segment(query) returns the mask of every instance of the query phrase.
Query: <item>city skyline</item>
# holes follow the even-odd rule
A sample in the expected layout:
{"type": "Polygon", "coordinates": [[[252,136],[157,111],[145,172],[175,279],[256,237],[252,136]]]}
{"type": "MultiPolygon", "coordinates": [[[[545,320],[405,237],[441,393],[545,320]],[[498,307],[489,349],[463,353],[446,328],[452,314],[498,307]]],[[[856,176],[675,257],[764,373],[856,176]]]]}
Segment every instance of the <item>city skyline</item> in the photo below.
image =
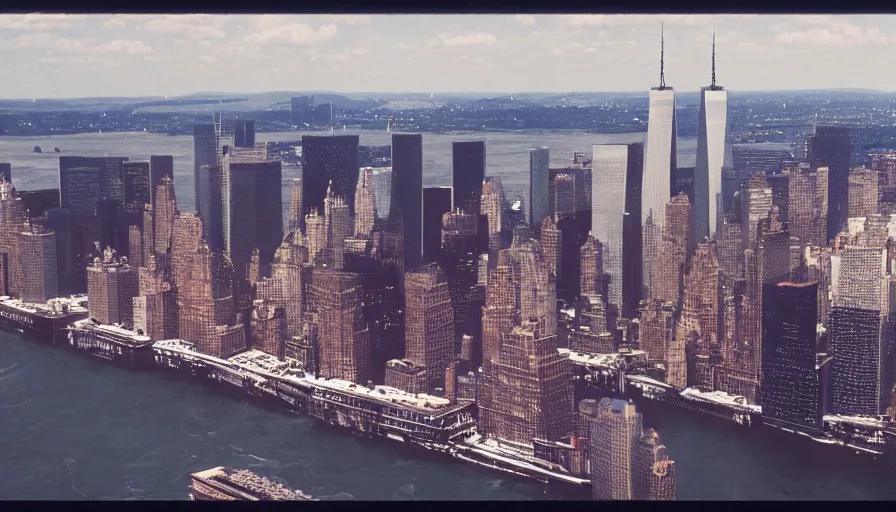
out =
{"type": "Polygon", "coordinates": [[[893,90],[886,69],[869,76],[863,71],[874,65],[875,55],[896,43],[885,16],[788,15],[471,15],[86,15],[30,14],[0,16],[4,71],[17,74],[20,79],[7,84],[2,97],[27,99],[114,96],[174,96],[207,91],[254,93],[282,90],[330,90],[346,92],[474,92],[478,91],[563,92],[570,90],[641,91],[656,81],[660,25],[665,24],[667,84],[679,91],[697,91],[709,82],[712,32],[716,26],[718,80],[736,91],[859,88],[893,90]],[[530,73],[533,67],[575,69],[589,86],[571,87],[566,73],[530,73]],[[822,71],[831,58],[841,62],[841,72],[833,75],[822,71]],[[66,87],[61,90],[53,85],[60,76],[66,76],[66,87]],[[793,73],[793,59],[800,59],[802,72],[793,73]],[[103,81],[94,80],[97,72],[108,74],[103,81]]]}

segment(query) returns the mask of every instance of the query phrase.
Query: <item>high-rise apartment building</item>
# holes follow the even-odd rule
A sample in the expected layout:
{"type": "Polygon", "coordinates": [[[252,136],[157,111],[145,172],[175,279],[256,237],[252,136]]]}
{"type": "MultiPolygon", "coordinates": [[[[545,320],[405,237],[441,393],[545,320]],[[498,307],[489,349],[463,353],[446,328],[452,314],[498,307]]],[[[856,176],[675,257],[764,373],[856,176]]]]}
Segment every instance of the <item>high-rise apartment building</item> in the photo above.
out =
{"type": "Polygon", "coordinates": [[[485,177],[486,165],[486,145],[485,141],[452,142],[452,178],[454,209],[460,209],[478,219],[481,212],[482,183],[485,177]]]}
{"type": "Polygon", "coordinates": [[[422,259],[423,185],[423,136],[419,134],[392,134],[392,198],[390,207],[392,215],[400,216],[403,234],[404,268],[411,269],[419,265],[422,259]]]}
{"type": "MultiPolygon", "coordinates": [[[[405,358],[425,370],[427,383],[440,382],[444,379],[445,370],[455,359],[454,315],[452,310],[450,292],[444,272],[435,263],[407,272],[405,279],[405,358]]],[[[424,392],[429,391],[429,385],[424,392]]]]}
{"type": "Polygon", "coordinates": [[[807,154],[809,162],[816,167],[828,167],[827,179],[828,191],[826,240],[832,239],[842,230],[846,227],[848,212],[848,184],[849,166],[852,148],[847,127],[817,126],[814,134],[810,135],[807,141],[807,154]]]}
{"type": "Polygon", "coordinates": [[[483,377],[480,394],[479,424],[484,435],[500,440],[526,445],[531,444],[535,439],[547,441],[559,441],[574,433],[574,395],[571,362],[557,352],[556,335],[544,335],[539,321],[526,320],[508,333],[504,333],[497,356],[483,362],[483,377]]]}
{"type": "Polygon", "coordinates": [[[830,316],[828,347],[833,359],[831,363],[831,413],[847,415],[880,415],[887,406],[889,391],[886,386],[890,379],[885,374],[887,355],[889,351],[890,337],[887,327],[887,319],[889,315],[889,296],[886,267],[886,249],[882,246],[847,245],[840,251],[837,284],[833,294],[833,305],[830,316]]]}
{"type": "Polygon", "coordinates": [[[344,136],[302,136],[302,206],[305,216],[314,209],[322,213],[328,189],[332,188],[334,194],[344,199],[349,206],[350,214],[355,215],[354,196],[359,176],[358,146],[359,140],[358,135],[344,136]]]}
{"type": "Polygon", "coordinates": [[[20,252],[18,259],[21,265],[21,287],[19,291],[21,299],[25,302],[42,304],[53,298],[60,296],[59,291],[57,273],[57,242],[55,233],[40,226],[28,224],[19,234],[18,241],[18,248],[20,252]]]}
{"type": "Polygon", "coordinates": [[[503,219],[507,202],[502,183],[500,177],[487,177],[483,180],[481,203],[482,215],[486,217],[487,229],[488,248],[489,252],[495,252],[503,248],[503,234],[506,222],[503,219]]]}
{"type": "Polygon", "coordinates": [[[848,177],[848,218],[865,217],[878,213],[879,189],[879,172],[870,169],[861,168],[851,170],[848,177]]]}
{"type": "Polygon", "coordinates": [[[581,248],[580,257],[581,266],[580,277],[580,291],[581,295],[599,296],[606,301],[604,285],[604,267],[602,253],[602,245],[590,232],[588,237],[581,248]]]}
{"type": "Polygon", "coordinates": [[[637,143],[613,145],[595,145],[593,149],[593,178],[592,233],[603,245],[603,262],[605,271],[608,275],[607,292],[608,303],[616,307],[623,317],[631,318],[635,314],[641,294],[641,265],[642,259],[641,242],[641,203],[642,145],[637,143]]]}
{"type": "Polygon", "coordinates": [[[369,371],[370,349],[367,325],[364,321],[361,309],[361,288],[359,278],[355,274],[325,269],[315,269],[309,291],[313,312],[317,313],[319,326],[318,341],[320,364],[320,376],[330,378],[336,378],[354,382],[365,382],[369,371]]]}
{"type": "Polygon", "coordinates": [[[764,285],[763,302],[762,377],[761,381],[763,422],[787,428],[820,431],[824,412],[824,386],[818,366],[817,335],[817,283],[784,283],[764,285]]]}
{"type": "Polygon", "coordinates": [[[441,249],[442,218],[444,214],[452,212],[452,187],[428,187],[423,190],[423,218],[422,229],[423,251],[423,262],[428,263],[439,261],[441,249]]]}
{"type": "Polygon", "coordinates": [[[549,174],[550,160],[550,152],[548,147],[541,147],[529,150],[529,160],[530,164],[529,177],[529,223],[535,229],[540,228],[542,219],[550,215],[549,192],[549,186],[550,178],[549,174]]]}
{"type": "Polygon", "coordinates": [[[0,181],[0,294],[16,296],[20,294],[23,286],[22,277],[22,268],[20,258],[19,235],[25,227],[26,218],[23,204],[11,182],[0,181]]]}
{"type": "Polygon", "coordinates": [[[597,500],[627,500],[638,499],[634,491],[633,472],[637,442],[643,434],[642,415],[636,411],[635,405],[622,400],[603,398],[594,410],[594,416],[590,421],[589,439],[591,458],[591,474],[593,498],[597,500]]]}
{"type": "Polygon", "coordinates": [[[361,169],[358,185],[355,194],[355,217],[354,236],[362,238],[369,237],[373,231],[377,215],[376,211],[372,184],[373,168],[367,167],[361,169]]]}
{"type": "Polygon", "coordinates": [[[103,259],[96,261],[87,269],[88,279],[88,307],[90,317],[103,324],[120,324],[128,328],[132,327],[134,318],[133,309],[133,298],[139,295],[138,271],[124,262],[114,259],[113,253],[110,249],[106,249],[103,259]]]}

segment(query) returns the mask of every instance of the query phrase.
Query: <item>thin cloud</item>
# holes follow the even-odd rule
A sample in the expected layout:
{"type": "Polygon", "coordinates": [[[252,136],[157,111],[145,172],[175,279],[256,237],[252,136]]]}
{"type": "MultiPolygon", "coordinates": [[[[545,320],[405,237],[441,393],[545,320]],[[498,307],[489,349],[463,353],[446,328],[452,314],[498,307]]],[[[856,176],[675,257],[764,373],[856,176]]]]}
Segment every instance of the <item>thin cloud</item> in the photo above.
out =
{"type": "Polygon", "coordinates": [[[536,18],[532,15],[523,14],[521,15],[516,15],[515,20],[518,23],[524,26],[533,26],[536,22],[536,18]]]}
{"type": "Polygon", "coordinates": [[[497,42],[497,38],[493,34],[484,32],[475,32],[467,35],[453,36],[453,37],[443,33],[439,35],[439,37],[444,45],[449,47],[462,46],[484,46],[493,45],[497,42]]]}
{"type": "Polygon", "coordinates": [[[801,30],[782,32],[775,38],[775,42],[786,44],[796,44],[826,46],[857,46],[869,44],[883,44],[888,42],[888,38],[875,28],[865,29],[857,25],[831,17],[817,16],[807,17],[800,20],[807,24],[816,25],[822,25],[822,27],[812,28],[801,30]]]}
{"type": "Polygon", "coordinates": [[[142,25],[141,29],[148,32],[166,34],[177,34],[193,40],[214,39],[224,39],[228,35],[220,28],[227,20],[222,16],[198,15],[168,15],[160,18],[149,20],[142,25]]]}
{"type": "Polygon", "coordinates": [[[336,24],[328,24],[316,28],[300,23],[293,23],[291,24],[276,26],[260,32],[251,34],[245,37],[245,41],[251,44],[261,45],[266,44],[309,44],[321,42],[335,37],[338,32],[336,24]]]}

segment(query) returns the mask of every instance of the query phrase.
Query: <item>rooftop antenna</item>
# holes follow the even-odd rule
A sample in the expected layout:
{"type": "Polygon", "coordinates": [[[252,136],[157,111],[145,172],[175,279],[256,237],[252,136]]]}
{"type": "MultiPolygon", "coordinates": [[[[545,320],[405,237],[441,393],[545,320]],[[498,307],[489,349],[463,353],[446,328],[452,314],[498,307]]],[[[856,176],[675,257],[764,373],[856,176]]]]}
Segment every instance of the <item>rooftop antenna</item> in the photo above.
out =
{"type": "Polygon", "coordinates": [[[660,65],[661,63],[660,76],[660,89],[665,89],[664,72],[664,25],[661,21],[661,60],[660,65]]]}
{"type": "Polygon", "coordinates": [[[715,58],[715,54],[716,34],[716,29],[714,25],[713,29],[712,44],[712,78],[711,87],[714,88],[716,87],[715,58]]]}

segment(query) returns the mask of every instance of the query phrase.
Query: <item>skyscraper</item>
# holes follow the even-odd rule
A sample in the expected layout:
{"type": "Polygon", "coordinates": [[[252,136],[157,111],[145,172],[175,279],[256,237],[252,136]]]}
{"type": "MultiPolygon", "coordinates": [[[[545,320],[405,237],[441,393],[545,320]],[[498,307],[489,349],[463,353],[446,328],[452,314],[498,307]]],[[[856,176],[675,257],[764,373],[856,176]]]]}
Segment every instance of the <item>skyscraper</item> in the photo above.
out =
{"type": "Polygon", "coordinates": [[[763,292],[762,388],[762,410],[763,422],[781,426],[819,431],[822,427],[822,419],[824,411],[822,382],[817,364],[817,283],[807,283],[797,284],[787,282],[765,284],[763,292]]]}
{"type": "Polygon", "coordinates": [[[810,135],[807,141],[807,154],[809,162],[816,167],[828,167],[827,222],[826,241],[833,239],[837,234],[846,227],[848,212],[848,186],[849,164],[852,150],[847,127],[817,126],[814,134],[810,135]]]}
{"type": "Polygon", "coordinates": [[[368,376],[370,355],[368,331],[362,317],[360,281],[355,274],[325,269],[315,269],[309,291],[313,308],[319,319],[319,330],[318,339],[320,359],[320,373],[322,377],[342,379],[353,382],[360,382],[368,376]]]}
{"type": "Polygon", "coordinates": [[[305,214],[309,214],[313,208],[322,213],[327,190],[331,187],[336,195],[343,198],[349,206],[350,214],[355,215],[354,196],[359,176],[358,148],[359,138],[356,134],[344,136],[302,136],[302,206],[305,214]]]}
{"type": "Polygon", "coordinates": [[[103,259],[95,262],[87,269],[88,277],[88,305],[90,317],[103,324],[121,324],[129,328],[133,326],[133,298],[139,295],[139,285],[137,269],[131,267],[125,262],[114,259],[112,250],[106,249],[103,259]]]}
{"type": "Polygon", "coordinates": [[[712,63],[712,81],[710,86],[701,88],[701,102],[698,123],[698,134],[695,176],[695,203],[694,207],[695,229],[697,241],[709,236],[716,236],[723,210],[722,197],[722,170],[728,149],[728,92],[721,86],[716,84],[715,69],[715,32],[713,38],[712,63]]]}
{"type": "Polygon", "coordinates": [[[886,268],[886,249],[881,246],[864,246],[857,244],[847,244],[840,253],[839,274],[833,297],[828,344],[833,359],[831,363],[831,413],[847,415],[880,415],[886,407],[889,391],[886,387],[888,379],[884,374],[890,338],[887,326],[889,307],[889,297],[886,268]]]}
{"type": "Polygon", "coordinates": [[[542,147],[529,150],[530,171],[529,176],[529,223],[536,230],[540,229],[541,221],[550,214],[549,191],[549,180],[550,152],[548,147],[542,147]]]}
{"type": "Polygon", "coordinates": [[[45,212],[53,208],[59,208],[59,188],[53,189],[42,189],[36,190],[18,191],[18,197],[22,200],[24,208],[28,217],[33,219],[43,217],[45,212]]]}
{"type": "Polygon", "coordinates": [[[492,252],[502,249],[504,223],[503,218],[507,201],[500,177],[486,177],[483,182],[481,203],[482,215],[486,217],[487,227],[487,238],[488,240],[487,249],[492,252]]]}
{"type": "Polygon", "coordinates": [[[593,149],[593,164],[592,230],[594,237],[603,244],[603,265],[609,279],[607,286],[608,303],[618,308],[624,318],[633,318],[640,298],[642,285],[641,272],[642,253],[641,248],[641,204],[642,144],[636,143],[615,145],[595,145],[593,149]]]}
{"type": "Polygon", "coordinates": [[[24,230],[26,219],[22,202],[17,196],[15,187],[10,182],[0,181],[0,293],[15,296],[19,295],[23,286],[22,279],[19,242],[19,233],[24,230]]]}
{"type": "MultiPolygon", "coordinates": [[[[200,189],[200,184],[201,180],[200,176],[203,166],[213,166],[218,165],[218,135],[214,124],[200,124],[194,126],[194,133],[193,137],[194,147],[194,192],[195,202],[194,207],[196,211],[202,212],[204,207],[202,200],[203,198],[200,189]]],[[[203,218],[206,223],[211,220],[207,218],[203,218]]]]}
{"type": "Polygon", "coordinates": [[[439,264],[446,274],[451,296],[455,319],[455,335],[457,342],[465,334],[474,335],[473,329],[474,319],[479,313],[471,309],[473,290],[478,281],[477,268],[476,218],[462,211],[454,211],[443,215],[442,226],[442,245],[439,264]]]}
{"type": "MultiPolygon", "coordinates": [[[[650,263],[658,251],[665,224],[665,215],[666,205],[672,195],[672,183],[677,167],[677,122],[675,110],[675,93],[673,87],[666,87],[664,73],[664,43],[661,35],[660,84],[649,91],[649,106],[647,140],[641,186],[643,196],[642,219],[652,218],[654,229],[645,231],[645,235],[654,239],[643,239],[644,257],[650,263]]],[[[645,267],[644,284],[649,284],[649,265],[645,267]]],[[[598,172],[595,167],[592,171],[596,181],[598,172]]],[[[596,224],[592,223],[592,231],[595,231],[596,224]]]]}
{"type": "Polygon", "coordinates": [[[591,474],[593,498],[597,500],[628,500],[637,499],[633,486],[633,465],[637,443],[643,434],[642,415],[636,411],[635,405],[618,399],[603,398],[598,404],[591,422],[589,441],[591,450],[591,474]]]}
{"type": "Polygon", "coordinates": [[[390,207],[392,214],[401,216],[402,222],[404,257],[404,268],[411,269],[419,265],[422,257],[423,187],[423,142],[421,134],[392,134],[392,179],[393,193],[390,207]]]}
{"type": "Polygon", "coordinates": [[[441,250],[442,219],[444,214],[449,213],[452,209],[452,187],[428,187],[423,190],[423,214],[422,229],[423,251],[423,263],[429,263],[438,261],[441,250]]]}
{"type": "Polygon", "coordinates": [[[405,279],[405,359],[411,361],[425,370],[428,383],[435,381],[441,382],[444,378],[445,370],[455,359],[454,317],[450,299],[450,293],[444,272],[434,263],[407,273],[405,279]]]}
{"type": "Polygon", "coordinates": [[[164,177],[174,180],[174,171],[173,156],[169,155],[151,155],[149,164],[149,179],[150,201],[147,202],[153,203],[155,199],[155,194],[164,177]]]}
{"type": "Polygon", "coordinates": [[[243,148],[254,148],[256,144],[255,137],[255,120],[236,120],[234,123],[234,147],[243,148]]]}
{"type": "Polygon", "coordinates": [[[481,213],[481,206],[482,184],[485,176],[486,166],[486,145],[485,141],[452,142],[452,183],[454,194],[454,202],[453,209],[460,209],[478,219],[481,213]]]}
{"type": "Polygon", "coordinates": [[[361,169],[358,185],[355,194],[355,204],[356,208],[355,217],[355,236],[363,238],[369,237],[374,228],[376,217],[376,211],[372,184],[373,168],[366,167],[361,169]]]}
{"type": "Polygon", "coordinates": [[[571,362],[557,352],[555,335],[545,335],[537,320],[524,320],[508,333],[504,333],[497,357],[484,361],[479,423],[482,431],[486,436],[528,446],[535,439],[547,441],[559,441],[574,433],[574,395],[571,362]]]}
{"type": "Polygon", "coordinates": [[[19,233],[18,247],[20,254],[22,286],[20,292],[21,299],[25,302],[42,304],[53,298],[60,297],[57,278],[56,235],[53,231],[46,229],[39,225],[29,225],[19,233]]]}
{"type": "Polygon", "coordinates": [[[573,216],[575,213],[576,185],[574,177],[569,174],[559,174],[554,177],[554,199],[553,203],[554,217],[557,222],[562,218],[573,216]]]}
{"type": "Polygon", "coordinates": [[[265,275],[269,275],[269,267],[282,240],[282,198],[281,185],[282,179],[281,162],[277,160],[265,160],[253,154],[244,156],[238,151],[234,151],[225,157],[226,175],[229,187],[224,193],[226,197],[224,216],[224,242],[234,266],[235,278],[239,280],[247,277],[247,267],[254,248],[259,250],[261,270],[265,275]]]}
{"type": "Polygon", "coordinates": [[[144,206],[151,203],[154,195],[150,181],[150,162],[125,162],[123,166],[123,192],[124,208],[128,226],[135,225],[142,227],[144,206]]]}
{"type": "Polygon", "coordinates": [[[879,187],[879,172],[869,169],[860,168],[851,170],[848,179],[848,218],[863,217],[878,213],[879,187]]]}

